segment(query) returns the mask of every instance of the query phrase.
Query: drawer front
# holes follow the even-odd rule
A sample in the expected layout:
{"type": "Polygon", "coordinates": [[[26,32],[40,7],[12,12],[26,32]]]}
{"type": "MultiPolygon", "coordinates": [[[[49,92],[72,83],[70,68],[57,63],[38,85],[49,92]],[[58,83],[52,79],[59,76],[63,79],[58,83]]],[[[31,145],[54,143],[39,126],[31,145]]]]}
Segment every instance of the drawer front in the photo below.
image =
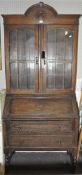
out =
{"type": "Polygon", "coordinates": [[[30,148],[28,147],[33,148],[60,148],[58,149],[64,148],[68,148],[76,146],[75,144],[74,137],[70,135],[64,136],[65,135],[61,136],[63,135],[59,136],[53,135],[49,136],[51,135],[47,136],[49,135],[32,136],[18,136],[20,135],[16,136],[14,135],[12,138],[11,136],[9,140],[9,144],[10,146],[21,147],[19,148],[25,147],[30,148]]]}
{"type": "Polygon", "coordinates": [[[56,120],[54,121],[25,121],[19,120],[21,121],[12,120],[14,121],[9,121],[8,126],[10,135],[12,136],[13,135],[25,136],[30,135],[53,135],[63,133],[72,133],[73,129],[73,125],[71,120],[61,121],[56,120]]]}

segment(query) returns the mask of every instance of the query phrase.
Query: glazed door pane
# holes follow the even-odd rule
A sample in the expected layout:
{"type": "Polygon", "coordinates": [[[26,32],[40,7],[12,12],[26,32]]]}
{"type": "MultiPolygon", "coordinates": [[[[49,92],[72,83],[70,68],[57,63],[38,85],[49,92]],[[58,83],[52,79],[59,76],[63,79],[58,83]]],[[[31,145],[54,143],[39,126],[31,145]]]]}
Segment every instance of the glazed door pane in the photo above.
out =
{"type": "Polygon", "coordinates": [[[68,29],[55,28],[55,26],[51,26],[53,25],[49,26],[44,26],[46,27],[46,31],[45,35],[46,39],[45,47],[46,57],[46,64],[45,69],[46,73],[45,74],[46,80],[45,85],[46,89],[52,90],[53,89],[71,89],[72,87],[72,67],[73,49],[73,31],[67,30],[68,29]]]}
{"type": "Polygon", "coordinates": [[[13,29],[13,30],[9,32],[9,44],[10,42],[9,48],[9,52],[10,68],[10,72],[11,88],[20,89],[31,89],[36,90],[37,88],[36,80],[38,72],[38,68],[36,64],[36,57],[38,57],[38,50],[37,46],[38,42],[37,41],[38,39],[36,34],[37,32],[37,27],[35,26],[30,26],[28,27],[24,27],[13,29]]]}

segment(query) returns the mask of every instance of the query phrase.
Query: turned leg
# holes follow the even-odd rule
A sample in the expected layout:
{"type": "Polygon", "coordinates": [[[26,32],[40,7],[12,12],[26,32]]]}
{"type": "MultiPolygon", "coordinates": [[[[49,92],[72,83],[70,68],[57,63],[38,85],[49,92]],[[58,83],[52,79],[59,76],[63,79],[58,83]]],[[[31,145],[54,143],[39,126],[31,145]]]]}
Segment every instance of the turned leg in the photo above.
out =
{"type": "Polygon", "coordinates": [[[74,175],[75,172],[77,163],[76,154],[76,149],[71,149],[73,150],[69,150],[68,153],[70,156],[70,157],[72,168],[71,170],[74,175]]]}
{"type": "Polygon", "coordinates": [[[13,150],[5,150],[5,163],[8,167],[10,164],[10,162],[13,155],[15,151],[13,150]]]}

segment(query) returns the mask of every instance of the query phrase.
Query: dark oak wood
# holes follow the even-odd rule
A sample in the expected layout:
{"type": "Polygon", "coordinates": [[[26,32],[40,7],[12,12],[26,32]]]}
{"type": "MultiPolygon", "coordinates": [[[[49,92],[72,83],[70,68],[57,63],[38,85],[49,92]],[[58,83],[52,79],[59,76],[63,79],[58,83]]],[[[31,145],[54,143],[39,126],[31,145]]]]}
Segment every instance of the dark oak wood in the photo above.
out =
{"type": "Polygon", "coordinates": [[[9,162],[11,157],[15,151],[19,150],[24,151],[34,150],[43,151],[66,150],[73,155],[74,159],[76,158],[77,145],[78,141],[79,121],[79,114],[75,94],[76,79],[77,59],[78,32],[78,27],[79,19],[80,15],[61,15],[57,14],[56,10],[49,6],[43,3],[39,3],[34,5],[27,10],[24,15],[3,15],[5,27],[5,54],[6,76],[7,91],[6,96],[4,109],[3,116],[3,126],[4,146],[4,150],[6,157],[6,161],[9,162]],[[42,21],[40,21],[40,17],[42,21]]]}

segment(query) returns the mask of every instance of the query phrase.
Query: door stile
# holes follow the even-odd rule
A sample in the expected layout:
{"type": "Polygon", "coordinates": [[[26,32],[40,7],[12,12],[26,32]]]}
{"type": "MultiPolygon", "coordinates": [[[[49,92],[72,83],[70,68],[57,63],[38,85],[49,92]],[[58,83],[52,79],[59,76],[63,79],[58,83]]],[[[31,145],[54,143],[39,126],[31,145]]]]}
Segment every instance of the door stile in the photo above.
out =
{"type": "Polygon", "coordinates": [[[35,93],[38,93],[39,91],[39,66],[40,68],[39,59],[39,48],[38,50],[39,46],[39,28],[40,27],[36,26],[35,37],[35,43],[36,53],[35,58],[35,62],[36,70],[35,68],[36,72],[35,75],[36,73],[35,77],[36,75],[35,82],[35,93]]]}
{"type": "Polygon", "coordinates": [[[42,28],[42,38],[43,38],[42,42],[41,55],[41,62],[42,72],[41,70],[42,76],[42,92],[45,93],[46,91],[46,63],[47,59],[46,48],[46,25],[43,25],[42,28]],[[44,58],[42,58],[42,50],[44,53],[44,58]]]}
{"type": "Polygon", "coordinates": [[[39,45],[38,49],[39,55],[39,93],[43,92],[42,91],[42,73],[41,60],[41,55],[42,41],[42,26],[40,25],[38,25],[38,35],[39,45]]]}
{"type": "Polygon", "coordinates": [[[46,89],[46,75],[45,77],[46,69],[46,60],[44,59],[47,59],[42,57],[43,53],[45,54],[46,49],[45,51],[46,47],[46,36],[45,32],[46,34],[45,30],[46,32],[44,24],[40,24],[39,27],[39,93],[44,93],[46,89]]]}

